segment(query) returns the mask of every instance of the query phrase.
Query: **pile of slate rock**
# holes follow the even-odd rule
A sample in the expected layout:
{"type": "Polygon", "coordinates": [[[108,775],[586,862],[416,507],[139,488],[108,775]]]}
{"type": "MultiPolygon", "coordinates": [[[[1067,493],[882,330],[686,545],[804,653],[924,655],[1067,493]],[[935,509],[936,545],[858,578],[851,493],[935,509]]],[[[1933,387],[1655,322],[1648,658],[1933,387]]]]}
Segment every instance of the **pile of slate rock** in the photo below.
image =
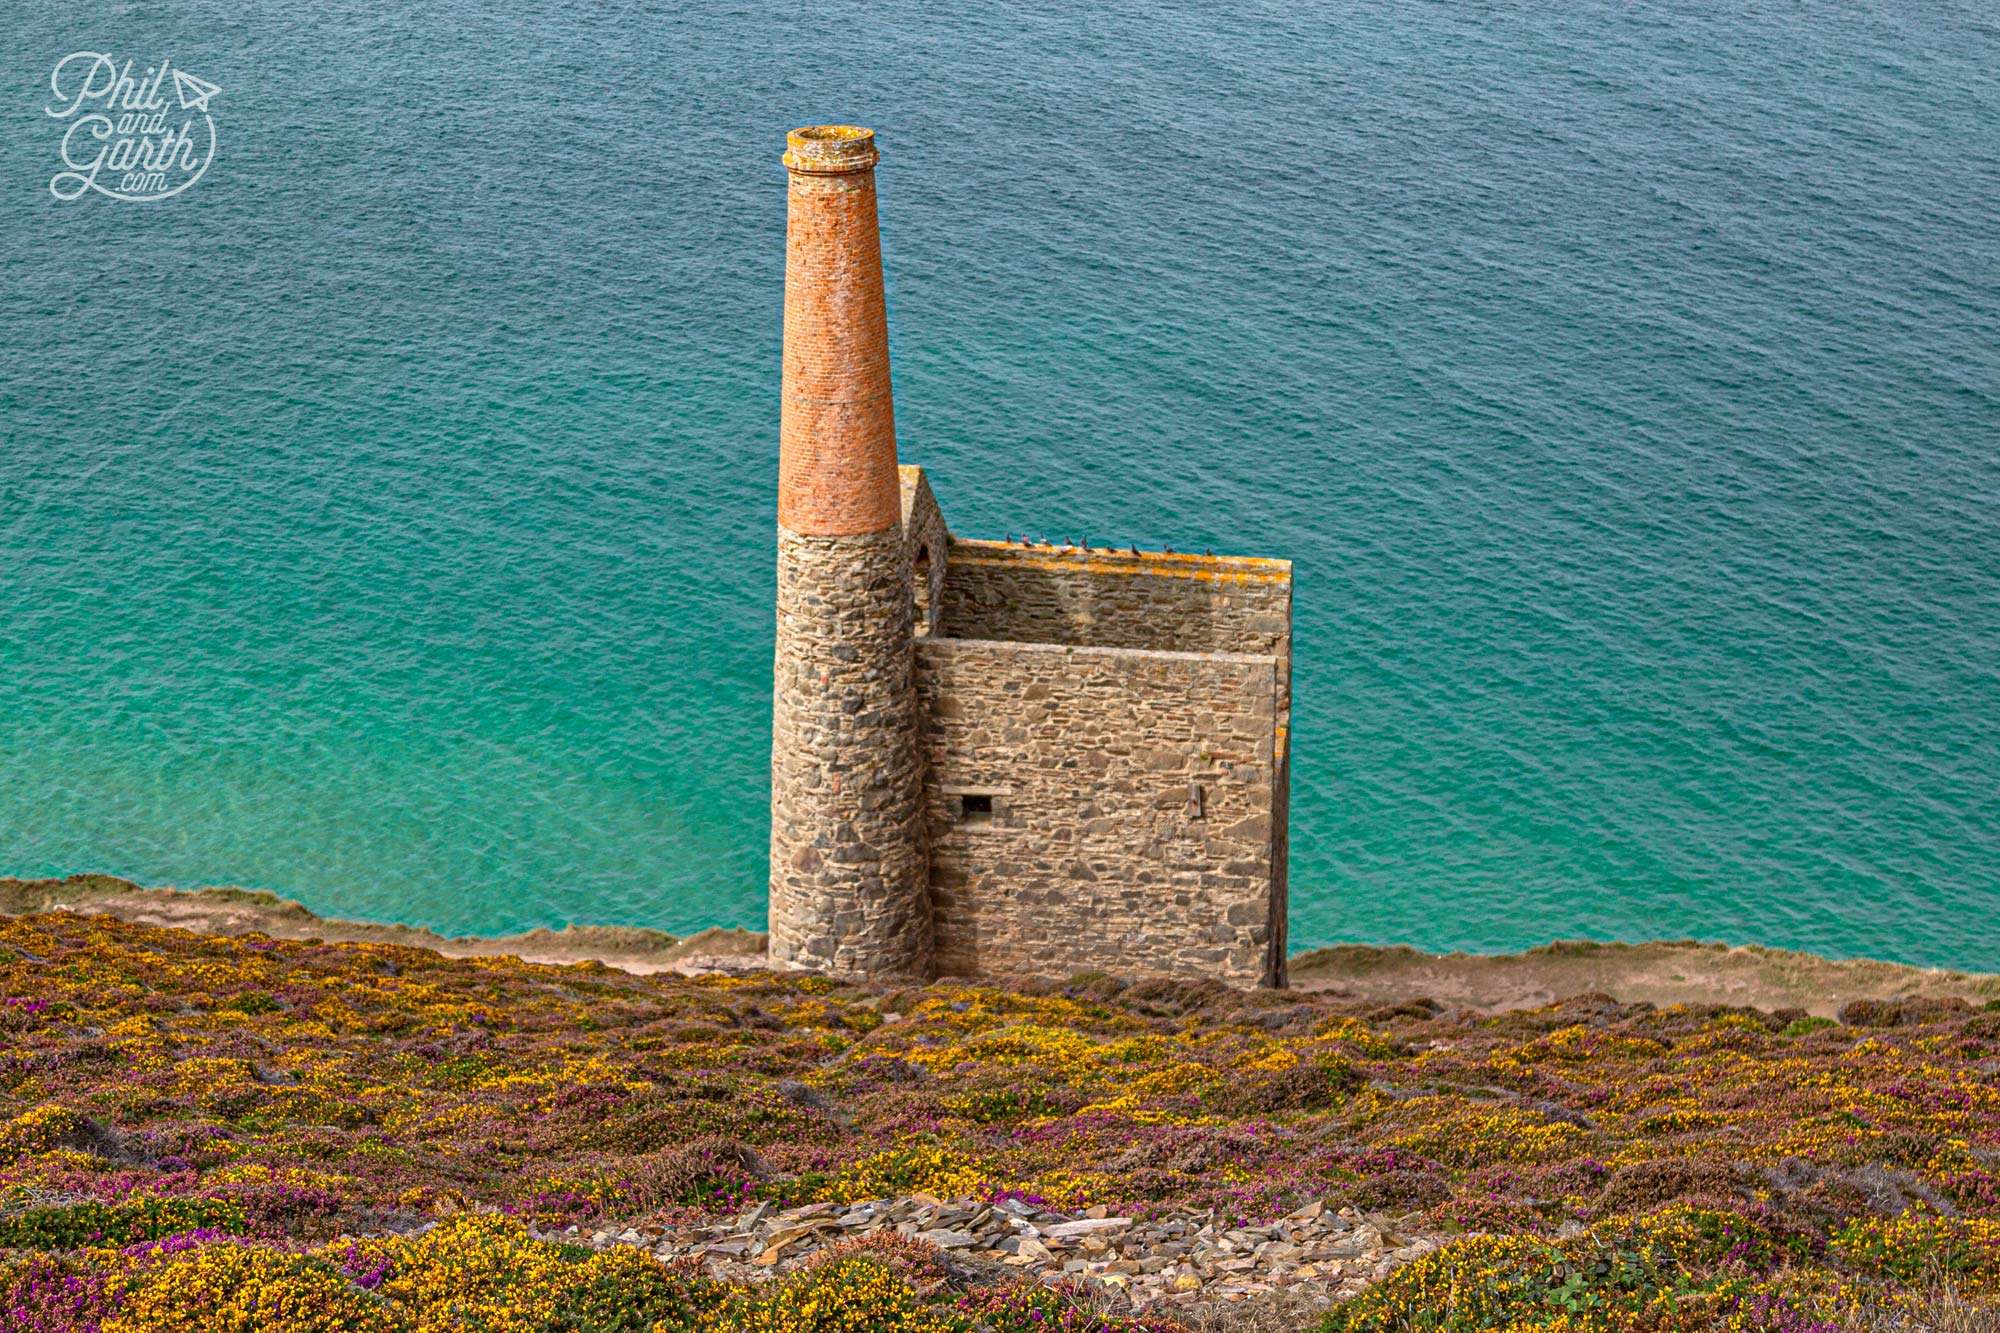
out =
{"type": "Polygon", "coordinates": [[[1014,1269],[1049,1283],[1070,1279],[1105,1288],[1138,1309],[1160,1302],[1232,1300],[1308,1284],[1332,1298],[1352,1295],[1439,1246],[1442,1238],[1385,1217],[1316,1202],[1274,1222],[1232,1228],[1209,1213],[1172,1214],[1137,1220],[1094,1207],[1074,1216],[1018,1201],[943,1200],[921,1194],[845,1205],[824,1203],[783,1210],[764,1202],[714,1224],[672,1229],[652,1225],[562,1237],[597,1245],[643,1245],[663,1260],[698,1259],[718,1278],[755,1281],[791,1271],[829,1246],[888,1231],[935,1245],[958,1267],[1014,1269]]]}

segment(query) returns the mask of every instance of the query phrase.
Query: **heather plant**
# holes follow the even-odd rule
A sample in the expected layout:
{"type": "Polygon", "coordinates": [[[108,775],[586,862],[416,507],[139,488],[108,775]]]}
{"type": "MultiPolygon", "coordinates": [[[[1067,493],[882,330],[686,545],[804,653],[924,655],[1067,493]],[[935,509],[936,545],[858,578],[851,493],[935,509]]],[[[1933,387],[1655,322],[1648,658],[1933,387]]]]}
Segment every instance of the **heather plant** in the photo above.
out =
{"type": "Polygon", "coordinates": [[[115,1308],[123,1287],[117,1275],[68,1255],[26,1252],[0,1260],[0,1328],[25,1333],[97,1333],[106,1315],[115,1308]]]}
{"type": "Polygon", "coordinates": [[[865,1259],[883,1268],[922,1297],[929,1298],[945,1294],[952,1278],[940,1252],[935,1246],[892,1232],[882,1232],[841,1242],[830,1247],[814,1260],[814,1266],[823,1266],[853,1259],[865,1259]]]}

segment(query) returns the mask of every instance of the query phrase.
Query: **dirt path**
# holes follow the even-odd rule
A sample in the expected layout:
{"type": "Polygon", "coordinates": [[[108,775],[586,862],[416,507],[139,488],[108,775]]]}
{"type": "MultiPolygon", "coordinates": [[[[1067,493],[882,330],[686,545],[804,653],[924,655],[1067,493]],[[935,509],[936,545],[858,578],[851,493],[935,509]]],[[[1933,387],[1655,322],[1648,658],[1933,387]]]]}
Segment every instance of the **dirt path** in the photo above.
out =
{"type": "Polygon", "coordinates": [[[737,930],[708,930],[683,939],[663,932],[633,927],[571,926],[559,931],[541,929],[505,937],[448,937],[424,928],[322,918],[297,903],[266,892],[232,888],[150,889],[110,876],[80,875],[62,879],[25,880],[0,877],[0,914],[63,910],[106,914],[137,923],[229,936],[257,932],[278,938],[385,943],[430,949],[454,957],[509,955],[533,962],[562,964],[593,960],[634,973],[701,971],[721,966],[761,966],[765,947],[764,934],[737,930]]]}
{"type": "Polygon", "coordinates": [[[1650,1002],[1658,1005],[1720,1003],[1766,1009],[1798,1008],[1829,1018],[1851,1000],[1915,997],[1962,998],[1977,1003],[2000,999],[2000,976],[1921,968],[1871,960],[1838,960],[1774,949],[1681,941],[1634,944],[1557,943],[1514,955],[1425,954],[1405,947],[1342,946],[1295,956],[1290,967],[1294,987],[1332,992],[1386,1005],[1425,995],[1447,1006],[1490,1010],[1536,1007],[1580,993],[1604,992],[1626,1002],[1650,1002]]]}
{"type": "MultiPolygon", "coordinates": [[[[1448,1006],[1490,1010],[1533,1007],[1579,993],[1603,992],[1628,1002],[1737,1004],[1765,1009],[1798,1008],[1829,1017],[1850,1000],[1924,996],[1962,998],[1978,1003],[2000,999],[2000,976],[1921,968],[1869,960],[1834,960],[1782,950],[1682,941],[1630,945],[1563,942],[1512,955],[1425,954],[1407,947],[1340,946],[1297,955],[1290,964],[1296,988],[1331,992],[1369,1004],[1394,1004],[1423,996],[1448,1006]]],[[[328,919],[268,892],[233,889],[149,889],[114,877],[81,875],[59,880],[0,879],[0,914],[63,910],[103,913],[144,924],[226,935],[259,932],[281,938],[390,943],[432,949],[450,956],[515,955],[534,962],[569,963],[594,960],[634,973],[691,972],[762,965],[766,937],[759,932],[711,929],[684,939],[636,927],[572,927],[495,938],[447,937],[422,928],[328,919]]]]}

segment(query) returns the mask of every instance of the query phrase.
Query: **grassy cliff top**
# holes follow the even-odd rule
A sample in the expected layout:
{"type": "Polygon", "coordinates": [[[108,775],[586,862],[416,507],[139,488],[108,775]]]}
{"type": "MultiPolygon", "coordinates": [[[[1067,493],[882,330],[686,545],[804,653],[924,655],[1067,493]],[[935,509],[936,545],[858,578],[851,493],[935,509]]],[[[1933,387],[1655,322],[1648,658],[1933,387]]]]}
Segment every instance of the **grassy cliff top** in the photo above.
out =
{"type": "Polygon", "coordinates": [[[1418,999],[1383,1007],[1320,993],[1241,993],[1202,983],[885,986],[764,972],[634,976],[596,963],[552,966],[383,944],[206,936],[73,912],[0,919],[0,1248],[0,1308],[41,1329],[171,1329],[184,1291],[238,1310],[222,1328],[526,1329],[707,1328],[1135,1329],[1134,1294],[1159,1293],[1143,1316],[1156,1328],[1273,1308],[1237,1278],[1251,1266],[1282,1277],[1261,1286],[1318,1292],[1328,1329],[1863,1328],[1843,1318],[1935,1317],[1935,1286],[2000,1295],[2000,1013],[1956,998],[1856,1003],[1837,1021],[1726,1005],[1658,1007],[1592,994],[1492,1016],[1418,999]],[[757,1286],[564,1243],[699,1236],[718,1219],[876,1200],[1016,1202],[1042,1218],[1103,1216],[1187,1240],[1164,1287],[1080,1236],[1061,1291],[996,1259],[982,1267],[893,1234],[823,1251],[757,1286]],[[1296,1217],[1324,1210],[1429,1241],[1356,1269],[1346,1249],[1272,1259],[1296,1217]]]}

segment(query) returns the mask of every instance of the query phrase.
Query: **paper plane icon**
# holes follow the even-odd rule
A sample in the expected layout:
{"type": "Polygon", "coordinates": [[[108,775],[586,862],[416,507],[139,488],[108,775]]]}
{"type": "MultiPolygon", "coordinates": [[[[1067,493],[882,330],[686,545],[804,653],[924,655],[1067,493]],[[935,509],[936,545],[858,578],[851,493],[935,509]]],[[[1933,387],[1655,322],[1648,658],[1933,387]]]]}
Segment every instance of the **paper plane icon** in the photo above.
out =
{"type": "Polygon", "coordinates": [[[209,98],[221,91],[219,87],[189,74],[179,69],[173,69],[173,75],[181,108],[207,111],[209,98]]]}

